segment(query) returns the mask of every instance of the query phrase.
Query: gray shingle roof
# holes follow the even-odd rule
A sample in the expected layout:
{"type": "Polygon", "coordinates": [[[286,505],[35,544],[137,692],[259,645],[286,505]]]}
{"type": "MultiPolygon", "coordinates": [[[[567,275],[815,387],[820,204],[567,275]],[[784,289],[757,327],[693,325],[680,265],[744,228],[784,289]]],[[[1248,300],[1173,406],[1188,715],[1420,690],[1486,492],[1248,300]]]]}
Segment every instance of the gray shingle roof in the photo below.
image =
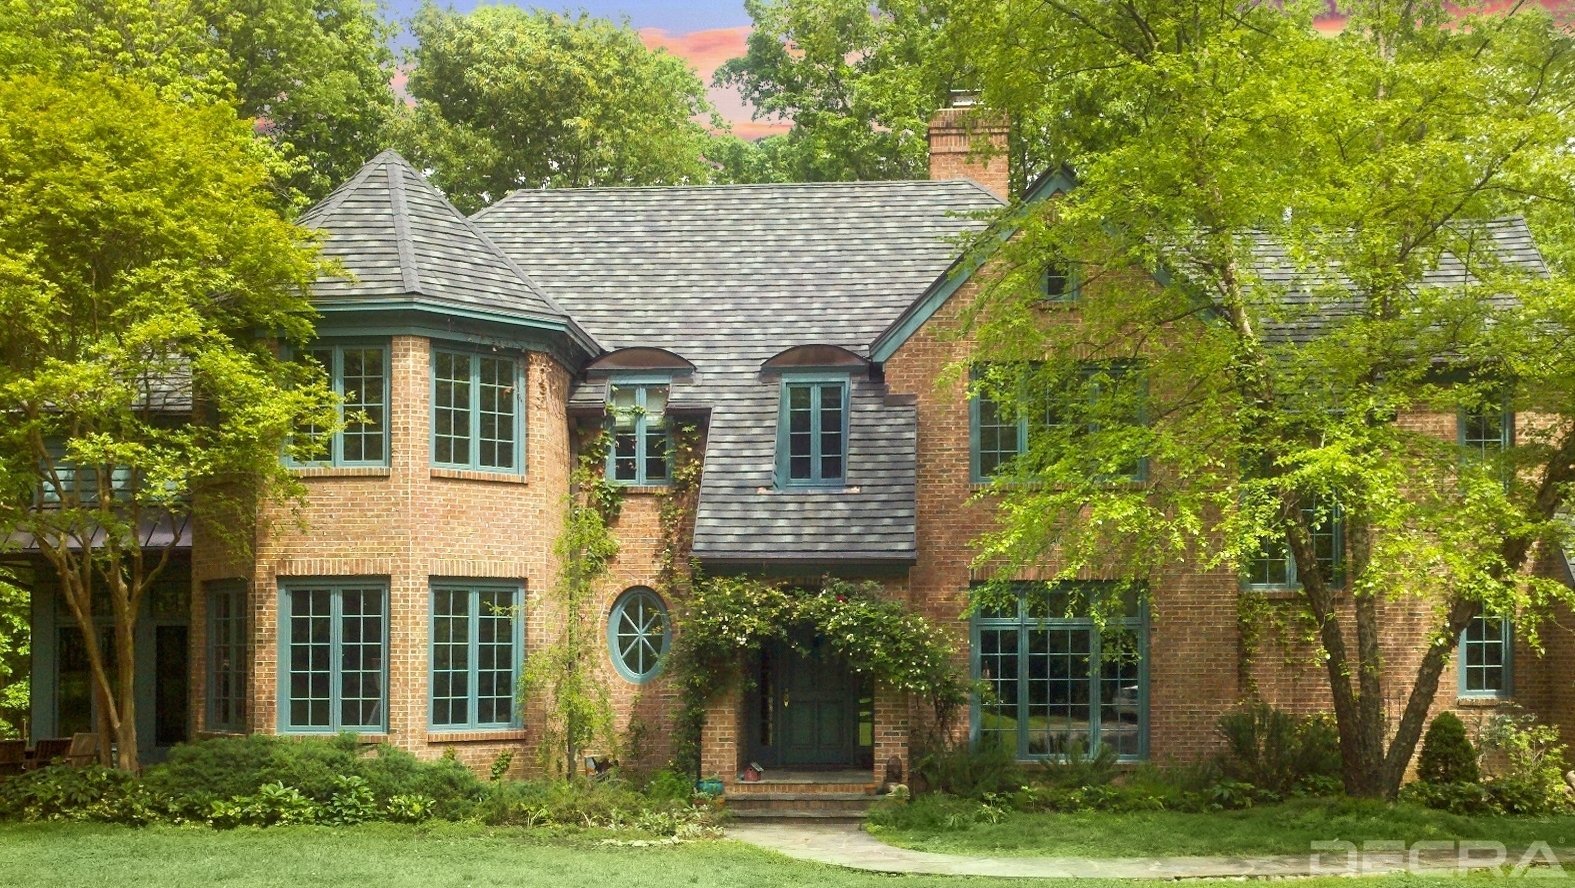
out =
{"type": "MultiPolygon", "coordinates": [[[[997,199],[969,181],[942,181],[519,191],[473,217],[479,227],[608,348],[654,346],[669,349],[697,365],[693,378],[674,385],[674,403],[710,405],[709,437],[696,520],[695,553],[703,559],[744,561],[903,560],[914,557],[916,414],[912,406],[887,404],[884,387],[856,373],[851,392],[846,487],[829,490],[776,489],[774,482],[779,379],[759,371],[761,363],[792,345],[831,344],[867,356],[870,343],[951,265],[959,250],[958,236],[983,226],[977,214],[1000,207],[997,199]]],[[[592,381],[575,394],[577,403],[599,399],[602,386],[592,381]]]]}
{"type": "Polygon", "coordinates": [[[525,274],[398,153],[389,149],[377,155],[341,186],[303,215],[302,223],[328,233],[323,252],[341,261],[355,279],[323,278],[314,285],[314,298],[327,303],[412,296],[450,306],[502,312],[515,317],[569,323],[568,313],[543,294],[525,274]]]}

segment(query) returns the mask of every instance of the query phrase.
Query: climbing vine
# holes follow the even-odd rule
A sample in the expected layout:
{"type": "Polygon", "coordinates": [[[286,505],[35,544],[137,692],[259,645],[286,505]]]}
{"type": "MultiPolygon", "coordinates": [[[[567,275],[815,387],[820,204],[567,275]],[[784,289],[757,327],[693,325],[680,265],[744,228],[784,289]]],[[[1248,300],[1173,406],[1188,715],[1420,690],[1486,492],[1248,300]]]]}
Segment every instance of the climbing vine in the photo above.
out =
{"type": "Polygon", "coordinates": [[[846,659],[854,673],[870,676],[887,687],[926,699],[934,708],[938,722],[945,722],[968,698],[968,686],[953,658],[953,642],[944,630],[883,595],[879,584],[827,578],[818,589],[806,589],[755,577],[733,576],[695,578],[668,665],[680,686],[683,703],[677,727],[675,759],[681,768],[698,773],[701,732],[704,726],[706,705],[737,676],[740,654],[772,641],[795,644],[794,629],[812,626],[836,654],[846,659]]]}
{"type": "Polygon", "coordinates": [[[1255,698],[1258,692],[1255,667],[1266,637],[1272,637],[1283,653],[1283,664],[1289,667],[1304,662],[1296,651],[1311,650],[1315,659],[1322,648],[1317,627],[1305,607],[1297,607],[1295,600],[1272,597],[1263,589],[1245,586],[1239,591],[1237,600],[1238,644],[1238,679],[1244,695],[1255,698]]]}
{"type": "Polygon", "coordinates": [[[557,771],[572,780],[582,751],[595,742],[605,744],[607,753],[614,753],[616,740],[611,702],[600,663],[603,648],[598,625],[600,584],[619,548],[609,528],[616,519],[622,497],[617,488],[606,481],[604,467],[609,440],[605,431],[590,442],[572,475],[564,522],[553,552],[559,563],[558,577],[546,595],[561,622],[561,635],[527,658],[519,684],[520,705],[538,693],[545,693],[549,703],[547,716],[542,725],[541,762],[548,774],[557,771]]]}

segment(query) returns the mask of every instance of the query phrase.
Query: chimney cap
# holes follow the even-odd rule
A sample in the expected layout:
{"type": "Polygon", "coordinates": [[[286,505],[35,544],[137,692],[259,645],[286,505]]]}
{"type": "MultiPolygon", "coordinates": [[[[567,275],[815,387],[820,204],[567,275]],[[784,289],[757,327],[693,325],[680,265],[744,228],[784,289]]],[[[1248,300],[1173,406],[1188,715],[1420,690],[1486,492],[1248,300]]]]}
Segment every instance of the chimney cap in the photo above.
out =
{"type": "Polygon", "coordinates": [[[947,108],[968,108],[977,106],[980,102],[980,93],[975,90],[961,90],[955,89],[949,91],[947,108]]]}

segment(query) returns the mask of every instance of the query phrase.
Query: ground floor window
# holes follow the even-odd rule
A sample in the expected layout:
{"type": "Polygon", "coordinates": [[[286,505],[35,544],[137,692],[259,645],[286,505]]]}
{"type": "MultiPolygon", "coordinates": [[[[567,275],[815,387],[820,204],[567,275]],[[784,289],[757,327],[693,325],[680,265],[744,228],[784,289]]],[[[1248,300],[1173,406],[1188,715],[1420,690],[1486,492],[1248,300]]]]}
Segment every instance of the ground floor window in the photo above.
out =
{"type": "Polygon", "coordinates": [[[1144,758],[1147,748],[1147,714],[1148,640],[1146,612],[1135,592],[1104,583],[1053,584],[1022,583],[1014,585],[1016,604],[981,609],[971,622],[974,677],[982,683],[973,711],[974,732],[979,744],[998,744],[1015,751],[1019,758],[1056,757],[1078,747],[1089,750],[1108,745],[1123,759],[1144,758]],[[1103,621],[1093,619],[1096,602],[1108,602],[1103,621]]]}
{"type": "Polygon", "coordinates": [[[387,585],[364,581],[305,581],[287,585],[282,589],[280,627],[281,663],[281,729],[296,732],[385,731],[387,726],[387,585]]]}
{"type": "Polygon", "coordinates": [[[521,589],[517,586],[475,585],[464,583],[446,583],[433,586],[430,722],[432,726],[453,729],[511,727],[517,723],[514,701],[522,643],[521,589]]]}
{"type": "Polygon", "coordinates": [[[245,729],[247,710],[247,676],[251,654],[246,622],[246,585],[240,581],[223,581],[207,584],[207,729],[237,731],[245,729]]]}
{"type": "Polygon", "coordinates": [[[1459,648],[1459,693],[1463,696],[1488,697],[1508,697],[1511,689],[1510,670],[1512,643],[1511,623],[1508,619],[1478,614],[1461,634],[1459,648]]]}

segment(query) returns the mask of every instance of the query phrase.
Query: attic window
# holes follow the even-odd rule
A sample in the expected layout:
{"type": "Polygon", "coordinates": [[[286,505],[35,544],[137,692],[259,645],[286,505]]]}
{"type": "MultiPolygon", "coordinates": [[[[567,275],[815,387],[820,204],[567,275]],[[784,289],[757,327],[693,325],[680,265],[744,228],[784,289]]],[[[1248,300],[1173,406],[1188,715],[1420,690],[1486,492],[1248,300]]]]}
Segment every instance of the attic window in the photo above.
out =
{"type": "Polygon", "coordinates": [[[1045,300],[1051,302],[1074,302],[1080,294],[1075,272],[1072,267],[1064,263],[1052,263],[1045,268],[1041,281],[1041,288],[1045,300]]]}
{"type": "Polygon", "coordinates": [[[844,377],[787,377],[782,382],[778,440],[777,474],[779,486],[842,486],[845,477],[848,431],[848,380],[844,377]]]}

